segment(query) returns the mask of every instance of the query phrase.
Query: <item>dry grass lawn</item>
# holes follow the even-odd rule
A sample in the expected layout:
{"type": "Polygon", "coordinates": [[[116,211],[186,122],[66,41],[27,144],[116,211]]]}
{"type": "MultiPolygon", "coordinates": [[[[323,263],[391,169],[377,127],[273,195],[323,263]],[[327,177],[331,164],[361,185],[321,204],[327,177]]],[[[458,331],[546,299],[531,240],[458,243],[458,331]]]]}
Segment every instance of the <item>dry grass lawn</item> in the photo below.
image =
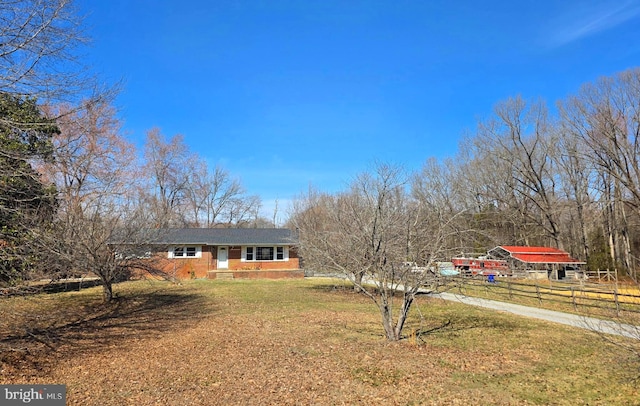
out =
{"type": "Polygon", "coordinates": [[[101,305],[99,287],[76,292],[0,299],[0,383],[66,383],[68,405],[416,405],[523,405],[532,404],[591,405],[640,404],[637,365],[630,362],[629,356],[589,332],[423,297],[418,299],[406,332],[421,328],[433,332],[398,343],[385,342],[377,310],[367,298],[355,294],[335,280],[309,279],[280,281],[194,281],[178,286],[162,282],[130,282],[117,285],[118,300],[107,306],[101,305]]]}

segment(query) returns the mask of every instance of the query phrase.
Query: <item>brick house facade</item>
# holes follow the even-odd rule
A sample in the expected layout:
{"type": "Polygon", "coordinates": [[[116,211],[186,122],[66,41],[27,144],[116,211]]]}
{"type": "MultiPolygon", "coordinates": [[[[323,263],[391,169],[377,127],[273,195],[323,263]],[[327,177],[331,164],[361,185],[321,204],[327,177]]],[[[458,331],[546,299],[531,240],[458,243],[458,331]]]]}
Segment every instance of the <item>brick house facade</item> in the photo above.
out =
{"type": "Polygon", "coordinates": [[[198,278],[280,278],[303,277],[304,273],[300,268],[300,261],[295,245],[297,241],[290,229],[223,229],[186,228],[154,230],[153,246],[156,247],[151,254],[155,267],[167,274],[181,279],[198,278]]]}

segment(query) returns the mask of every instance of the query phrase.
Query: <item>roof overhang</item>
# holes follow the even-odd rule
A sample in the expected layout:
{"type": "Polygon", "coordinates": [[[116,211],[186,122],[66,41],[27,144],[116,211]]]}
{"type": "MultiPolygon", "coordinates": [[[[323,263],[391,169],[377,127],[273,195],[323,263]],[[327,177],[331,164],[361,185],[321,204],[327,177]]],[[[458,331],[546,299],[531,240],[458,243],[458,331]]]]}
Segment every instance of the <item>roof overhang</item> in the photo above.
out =
{"type": "Polygon", "coordinates": [[[508,258],[511,258],[523,263],[546,264],[579,265],[583,265],[587,262],[580,261],[572,257],[566,252],[556,248],[548,247],[511,246],[498,246],[487,252],[490,252],[508,254],[508,258]]]}
{"type": "Polygon", "coordinates": [[[571,258],[568,259],[552,258],[548,256],[536,256],[535,258],[531,258],[528,256],[515,254],[515,255],[510,256],[514,259],[524,263],[539,263],[552,264],[575,265],[583,265],[587,263],[585,262],[571,259],[571,258]]]}

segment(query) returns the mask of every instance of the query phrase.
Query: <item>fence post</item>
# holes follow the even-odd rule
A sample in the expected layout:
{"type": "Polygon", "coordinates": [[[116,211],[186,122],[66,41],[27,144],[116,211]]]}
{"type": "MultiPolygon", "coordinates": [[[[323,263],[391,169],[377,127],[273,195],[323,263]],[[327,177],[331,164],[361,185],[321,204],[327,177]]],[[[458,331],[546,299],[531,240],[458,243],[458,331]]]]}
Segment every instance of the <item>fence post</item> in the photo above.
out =
{"type": "Polygon", "coordinates": [[[618,284],[616,279],[616,282],[614,286],[614,298],[616,309],[616,315],[619,316],[620,307],[618,295],[618,284]]]}
{"type": "Polygon", "coordinates": [[[539,305],[543,304],[542,303],[542,300],[541,295],[540,288],[538,283],[536,283],[536,293],[539,301],[539,305]]]}
{"type": "Polygon", "coordinates": [[[510,301],[511,300],[513,299],[512,290],[512,286],[511,281],[508,281],[507,283],[508,285],[508,289],[510,301]]]}
{"type": "Polygon", "coordinates": [[[574,310],[578,311],[577,310],[577,307],[575,294],[575,290],[573,286],[572,285],[571,290],[572,302],[574,310]]]}

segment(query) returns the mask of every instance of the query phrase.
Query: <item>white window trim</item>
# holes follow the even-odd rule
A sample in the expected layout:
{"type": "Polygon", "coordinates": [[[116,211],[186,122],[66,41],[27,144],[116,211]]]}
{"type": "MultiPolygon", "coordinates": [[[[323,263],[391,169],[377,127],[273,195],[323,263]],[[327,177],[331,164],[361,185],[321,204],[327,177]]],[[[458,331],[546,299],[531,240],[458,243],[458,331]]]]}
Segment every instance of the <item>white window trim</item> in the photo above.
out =
{"type": "Polygon", "coordinates": [[[277,246],[263,245],[252,245],[248,246],[242,246],[241,257],[241,262],[282,262],[289,261],[289,246],[275,245],[277,246]],[[255,260],[256,254],[256,247],[273,247],[274,251],[274,260],[255,260]],[[246,255],[247,251],[247,247],[251,247],[254,248],[253,253],[254,259],[248,261],[246,255]],[[284,255],[283,259],[277,259],[277,247],[283,247],[284,255]]]}
{"type": "Polygon", "coordinates": [[[170,246],[168,252],[168,258],[185,259],[189,259],[202,258],[202,246],[192,245],[176,245],[174,246],[170,246]],[[186,256],[186,248],[188,247],[195,247],[196,249],[195,256],[186,256]],[[176,247],[183,247],[185,255],[183,256],[175,256],[174,253],[176,247]]]}

